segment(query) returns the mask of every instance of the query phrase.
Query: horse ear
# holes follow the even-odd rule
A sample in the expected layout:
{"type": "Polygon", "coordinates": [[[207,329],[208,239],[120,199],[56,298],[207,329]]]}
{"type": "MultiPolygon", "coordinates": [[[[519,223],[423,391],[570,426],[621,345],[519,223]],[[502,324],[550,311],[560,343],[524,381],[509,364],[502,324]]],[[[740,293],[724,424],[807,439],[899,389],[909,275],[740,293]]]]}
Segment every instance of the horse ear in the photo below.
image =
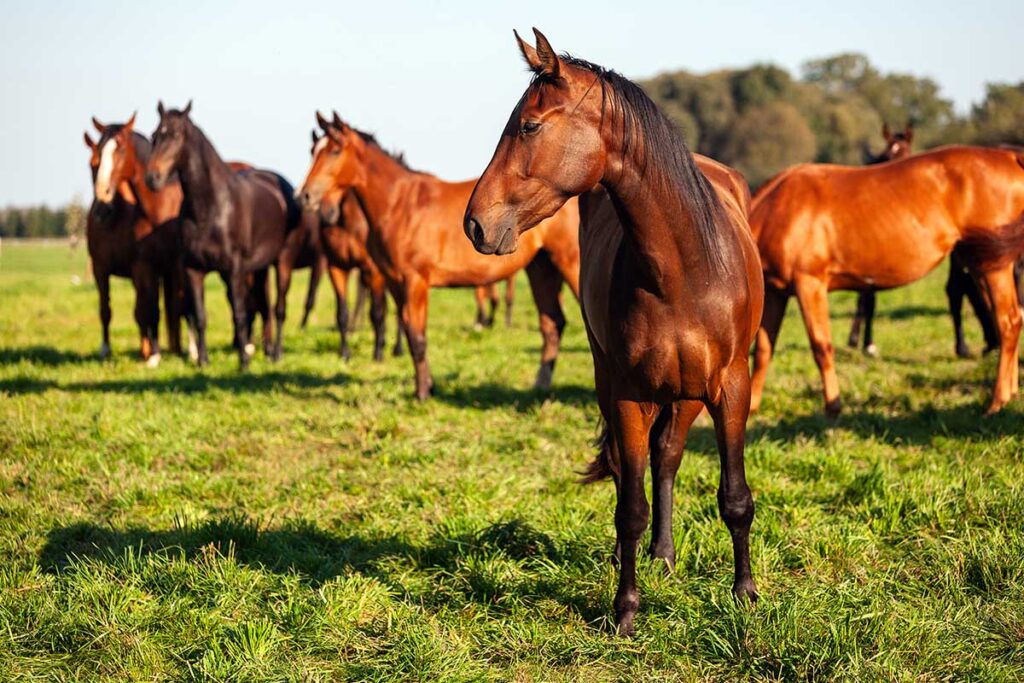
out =
{"type": "Polygon", "coordinates": [[[344,146],[345,143],[343,138],[342,138],[340,129],[336,128],[332,126],[328,126],[330,127],[325,128],[325,134],[333,141],[340,146],[344,146]]]}
{"type": "Polygon", "coordinates": [[[104,132],[105,128],[103,124],[93,115],[92,120],[95,129],[101,134],[104,132]]]}
{"type": "Polygon", "coordinates": [[[892,135],[891,130],[888,123],[884,121],[882,132],[883,137],[887,142],[891,141],[892,135]]]}
{"type": "Polygon", "coordinates": [[[319,126],[326,132],[330,127],[330,123],[318,110],[316,113],[316,119],[319,126]]]}
{"type": "Polygon", "coordinates": [[[541,61],[536,49],[524,41],[514,28],[514,34],[520,50],[523,57],[531,71],[538,73],[541,69],[541,61]]]}
{"type": "Polygon", "coordinates": [[[536,50],[540,63],[540,69],[539,73],[554,77],[559,76],[560,66],[560,61],[557,54],[545,36],[538,29],[533,28],[536,40],[536,50]]]}
{"type": "Polygon", "coordinates": [[[160,117],[163,118],[165,115],[166,111],[164,106],[162,102],[162,100],[158,100],[158,105],[157,110],[160,117]]]}
{"type": "Polygon", "coordinates": [[[332,110],[332,122],[335,127],[340,131],[344,131],[347,127],[338,114],[336,110],[332,110]]]}
{"type": "Polygon", "coordinates": [[[131,115],[128,121],[124,124],[123,129],[126,133],[131,133],[136,119],[137,111],[131,115]]]}
{"type": "Polygon", "coordinates": [[[89,135],[88,132],[83,132],[83,138],[85,143],[88,148],[94,151],[96,150],[96,144],[89,135]]]}
{"type": "Polygon", "coordinates": [[[908,143],[912,142],[914,134],[914,129],[912,121],[908,121],[905,127],[904,135],[908,143]]]}
{"type": "Polygon", "coordinates": [[[186,117],[190,114],[192,107],[192,99],[190,99],[187,104],[185,108],[181,111],[186,117]]]}
{"type": "Polygon", "coordinates": [[[312,129],[311,132],[312,143],[315,145],[319,140],[315,129],[312,129]]]}

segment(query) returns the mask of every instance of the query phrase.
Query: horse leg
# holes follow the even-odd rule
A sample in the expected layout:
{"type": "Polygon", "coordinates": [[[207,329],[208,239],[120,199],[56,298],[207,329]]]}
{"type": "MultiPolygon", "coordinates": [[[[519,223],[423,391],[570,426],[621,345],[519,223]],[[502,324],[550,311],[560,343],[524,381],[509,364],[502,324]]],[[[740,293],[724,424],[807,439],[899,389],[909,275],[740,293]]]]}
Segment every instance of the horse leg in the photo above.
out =
{"type": "Polygon", "coordinates": [[[757,601],[757,592],[750,565],[749,534],[754,515],[754,502],[745,477],[744,452],[746,423],[748,415],[750,384],[746,363],[738,358],[723,374],[723,380],[717,402],[707,404],[714,423],[720,457],[720,483],[717,495],[720,514],[731,534],[734,556],[734,574],[733,595],[739,601],[757,601]]]}
{"type": "Polygon", "coordinates": [[[864,322],[866,304],[865,297],[868,296],[868,292],[858,292],[855,312],[852,322],[847,344],[848,347],[854,349],[858,348],[860,344],[861,328],[864,322]]]}
{"type": "Polygon", "coordinates": [[[648,460],[649,436],[655,412],[638,403],[630,401],[616,401],[613,408],[612,430],[620,455],[618,492],[615,513],[615,522],[618,548],[620,553],[620,575],[614,605],[617,628],[620,635],[632,635],[634,631],[633,621],[639,606],[639,596],[636,584],[636,558],[640,537],[648,526],[649,508],[644,488],[644,479],[648,460]]]}
{"type": "MultiPolygon", "coordinates": [[[[964,337],[962,319],[962,310],[963,298],[968,286],[967,280],[971,278],[965,271],[954,251],[950,258],[950,268],[945,288],[950,314],[954,328],[955,346],[955,354],[961,358],[969,358],[971,354],[964,337]]],[[[986,326],[982,320],[982,328],[986,326]]]]}
{"type": "Polygon", "coordinates": [[[474,296],[477,312],[474,328],[476,331],[480,331],[486,326],[487,320],[485,305],[487,297],[487,292],[485,286],[478,286],[474,288],[474,296]]]}
{"type": "Polygon", "coordinates": [[[653,518],[651,542],[649,552],[652,557],[664,559],[668,571],[674,571],[675,554],[672,525],[673,488],[677,471],[679,467],[688,431],[693,422],[704,407],[700,401],[681,401],[671,405],[663,407],[653,426],[650,437],[651,453],[653,518]]]}
{"type": "Polygon", "coordinates": [[[1018,393],[1019,383],[1019,369],[1018,364],[1019,338],[1022,325],[1022,317],[1018,299],[1012,263],[998,269],[985,272],[982,277],[993,303],[994,316],[1000,333],[1000,354],[996,379],[991,401],[986,411],[987,416],[996,413],[1018,393]]]}
{"type": "Polygon", "coordinates": [[[248,309],[247,302],[249,286],[246,277],[240,266],[236,265],[230,273],[230,284],[229,293],[231,304],[235,343],[238,353],[240,370],[244,371],[248,369],[252,354],[250,352],[252,348],[250,344],[248,324],[248,309]]]}
{"type": "Polygon", "coordinates": [[[505,299],[505,324],[506,328],[511,328],[513,324],[513,319],[512,315],[515,296],[515,275],[511,275],[506,282],[505,299]]]}
{"type": "Polygon", "coordinates": [[[109,287],[110,275],[105,269],[101,270],[94,269],[94,273],[99,299],[99,313],[101,324],[101,346],[99,352],[100,359],[108,359],[111,355],[111,349],[109,339],[109,328],[112,316],[111,312],[110,303],[109,287]]]}
{"type": "Polygon", "coordinates": [[[136,287],[136,298],[135,317],[141,333],[141,358],[151,367],[158,367],[160,360],[159,330],[158,332],[160,314],[159,303],[160,288],[157,274],[150,264],[138,258],[133,268],[133,277],[136,287]]]}
{"type": "Polygon", "coordinates": [[[258,314],[262,322],[262,344],[264,356],[269,358],[273,356],[274,348],[274,329],[270,309],[270,268],[265,268],[252,273],[252,283],[250,293],[247,297],[247,318],[249,322],[247,329],[249,331],[250,345],[248,352],[250,356],[255,355],[255,347],[252,343],[252,322],[258,314]]]}
{"type": "Polygon", "coordinates": [[[276,361],[281,359],[283,352],[283,326],[286,315],[287,298],[294,264],[281,258],[278,263],[276,269],[277,276],[276,281],[277,286],[276,293],[275,309],[276,339],[271,360],[276,361]]]}
{"type": "Polygon", "coordinates": [[[864,341],[863,349],[865,354],[871,357],[877,357],[878,353],[877,347],[873,341],[873,320],[875,315],[876,297],[876,291],[864,292],[864,341]]]}
{"type": "Polygon", "coordinates": [[[363,275],[363,269],[360,269],[360,277],[357,289],[356,300],[353,312],[349,320],[349,332],[355,331],[359,326],[368,294],[368,287],[363,275]]]}
{"type": "Polygon", "coordinates": [[[487,289],[489,297],[490,306],[488,315],[485,326],[489,328],[493,326],[496,316],[500,301],[496,283],[492,283],[487,289]]]}
{"type": "MultiPolygon", "coordinates": [[[[378,274],[375,279],[380,281],[364,283],[365,289],[370,292],[371,301],[369,313],[374,335],[374,344],[373,359],[378,362],[383,361],[386,339],[387,291],[382,277],[378,274]]],[[[402,354],[401,338],[403,331],[401,324],[400,310],[397,318],[398,326],[396,332],[395,356],[402,354]]]]}
{"type": "Polygon", "coordinates": [[[761,324],[756,337],[754,353],[754,367],[751,383],[751,412],[756,412],[760,405],[767,373],[774,350],[777,338],[784,316],[789,297],[784,291],[765,287],[765,300],[761,324]]]}
{"type": "Polygon", "coordinates": [[[533,388],[546,390],[550,388],[555,364],[558,355],[561,337],[566,323],[560,300],[560,292],[564,277],[555,266],[546,252],[540,251],[526,269],[532,292],[538,311],[543,342],[540,365],[533,388]]]}
{"type": "Polygon", "coordinates": [[[421,401],[426,400],[432,392],[433,382],[427,358],[427,342],[426,331],[429,295],[429,285],[424,279],[416,275],[407,276],[403,289],[395,298],[399,300],[402,320],[415,370],[416,397],[421,401]]]}
{"type": "Polygon", "coordinates": [[[306,329],[311,312],[315,303],[317,290],[325,267],[325,259],[322,257],[317,257],[311,266],[310,271],[310,280],[304,307],[304,310],[300,326],[301,329],[306,329]]]}
{"type": "Polygon", "coordinates": [[[197,349],[196,360],[199,367],[207,366],[209,361],[205,335],[207,320],[205,308],[204,285],[204,272],[188,268],[187,273],[188,284],[191,295],[193,320],[191,326],[195,331],[195,341],[197,349]]]}
{"type": "Polygon", "coordinates": [[[175,355],[180,355],[182,351],[181,340],[181,330],[182,302],[180,292],[179,274],[177,268],[171,267],[165,272],[162,280],[165,315],[169,352],[175,355]]]}
{"type": "Polygon", "coordinates": [[[966,296],[982,328],[985,341],[985,347],[982,353],[986,354],[1000,348],[1000,333],[993,315],[993,309],[985,298],[973,276],[969,273],[964,273],[964,287],[963,292],[966,296]]]}
{"type": "Polygon", "coordinates": [[[347,286],[350,272],[330,264],[328,268],[329,277],[336,296],[336,326],[340,335],[339,348],[339,355],[344,360],[349,360],[351,355],[347,340],[348,324],[347,286]]]}
{"type": "Polygon", "coordinates": [[[835,417],[842,411],[838,381],[834,363],[834,352],[831,339],[827,297],[828,293],[827,286],[824,280],[815,277],[801,276],[795,282],[797,299],[800,305],[812,352],[822,377],[826,416],[835,417]]]}
{"type": "MultiPolygon", "coordinates": [[[[406,335],[406,331],[402,316],[402,308],[397,297],[393,297],[396,305],[396,338],[392,353],[393,357],[399,357],[404,354],[403,339],[406,335]]],[[[386,311],[386,301],[384,309],[386,311]]],[[[376,291],[374,288],[371,292],[376,291]]]]}

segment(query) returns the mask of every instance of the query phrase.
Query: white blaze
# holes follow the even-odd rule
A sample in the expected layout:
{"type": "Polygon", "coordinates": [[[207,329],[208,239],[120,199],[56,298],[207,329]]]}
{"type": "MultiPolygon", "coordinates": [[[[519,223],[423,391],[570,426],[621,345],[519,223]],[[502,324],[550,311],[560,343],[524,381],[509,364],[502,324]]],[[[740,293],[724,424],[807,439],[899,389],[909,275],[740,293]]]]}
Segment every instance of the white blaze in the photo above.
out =
{"type": "Polygon", "coordinates": [[[318,156],[321,151],[326,147],[328,140],[328,135],[323,135],[315,144],[312,155],[314,159],[318,156]]]}
{"type": "Polygon", "coordinates": [[[117,141],[115,137],[106,142],[101,152],[100,163],[98,168],[95,189],[96,198],[103,202],[110,202],[113,198],[113,189],[111,186],[111,176],[113,169],[113,156],[117,146],[117,141]]]}

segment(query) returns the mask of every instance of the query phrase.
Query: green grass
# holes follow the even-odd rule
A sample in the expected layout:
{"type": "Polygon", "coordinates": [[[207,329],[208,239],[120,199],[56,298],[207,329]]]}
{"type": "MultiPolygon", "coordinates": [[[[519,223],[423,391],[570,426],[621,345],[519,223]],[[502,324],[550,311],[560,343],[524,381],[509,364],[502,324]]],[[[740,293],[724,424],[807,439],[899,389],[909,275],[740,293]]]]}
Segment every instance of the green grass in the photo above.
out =
{"type": "MultiPolygon", "coordinates": [[[[467,291],[433,292],[429,351],[439,395],[424,406],[413,401],[409,358],[371,363],[368,326],[356,333],[351,363],[337,358],[331,294],[324,286],[309,331],[296,330],[306,275],[293,286],[284,360],[275,366],[258,356],[249,375],[237,375],[222,289],[210,277],[212,367],[202,372],[173,357],[153,371],[136,361],[130,287],[123,280],[114,287],[113,361],[100,362],[95,289],[71,280],[86,273],[82,252],[3,244],[0,276],[0,680],[293,680],[614,681],[619,680],[1018,681],[1024,678],[1024,446],[1020,400],[992,420],[980,417],[996,361],[955,359],[942,288],[944,271],[908,288],[880,295],[876,361],[840,347],[837,358],[846,412],[834,426],[821,417],[820,385],[795,305],[790,306],[761,412],[750,424],[746,466],[758,509],[751,541],[761,600],[754,610],[737,609],[730,600],[731,550],[715,501],[718,471],[712,430],[703,417],[694,427],[676,486],[677,573],[669,576],[646,558],[640,564],[641,607],[635,640],[614,637],[609,615],[616,574],[608,559],[614,540],[612,485],[579,486],[576,474],[591,456],[597,421],[589,352],[575,302],[551,393],[530,391],[540,341],[525,279],[520,277],[514,330],[472,331],[473,299],[467,291]]],[[[837,341],[845,340],[853,298],[832,296],[837,341]]],[[[969,342],[980,348],[977,324],[969,320],[969,342]]]]}

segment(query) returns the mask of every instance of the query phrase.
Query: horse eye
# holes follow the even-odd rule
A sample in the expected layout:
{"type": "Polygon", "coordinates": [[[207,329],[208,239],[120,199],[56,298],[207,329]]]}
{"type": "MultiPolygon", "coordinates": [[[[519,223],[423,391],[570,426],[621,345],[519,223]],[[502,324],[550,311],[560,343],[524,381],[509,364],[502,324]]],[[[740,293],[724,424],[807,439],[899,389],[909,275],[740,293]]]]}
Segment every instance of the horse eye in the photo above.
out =
{"type": "Polygon", "coordinates": [[[522,124],[521,131],[522,135],[528,135],[537,132],[540,128],[542,124],[540,122],[532,121],[526,121],[522,124]]]}

